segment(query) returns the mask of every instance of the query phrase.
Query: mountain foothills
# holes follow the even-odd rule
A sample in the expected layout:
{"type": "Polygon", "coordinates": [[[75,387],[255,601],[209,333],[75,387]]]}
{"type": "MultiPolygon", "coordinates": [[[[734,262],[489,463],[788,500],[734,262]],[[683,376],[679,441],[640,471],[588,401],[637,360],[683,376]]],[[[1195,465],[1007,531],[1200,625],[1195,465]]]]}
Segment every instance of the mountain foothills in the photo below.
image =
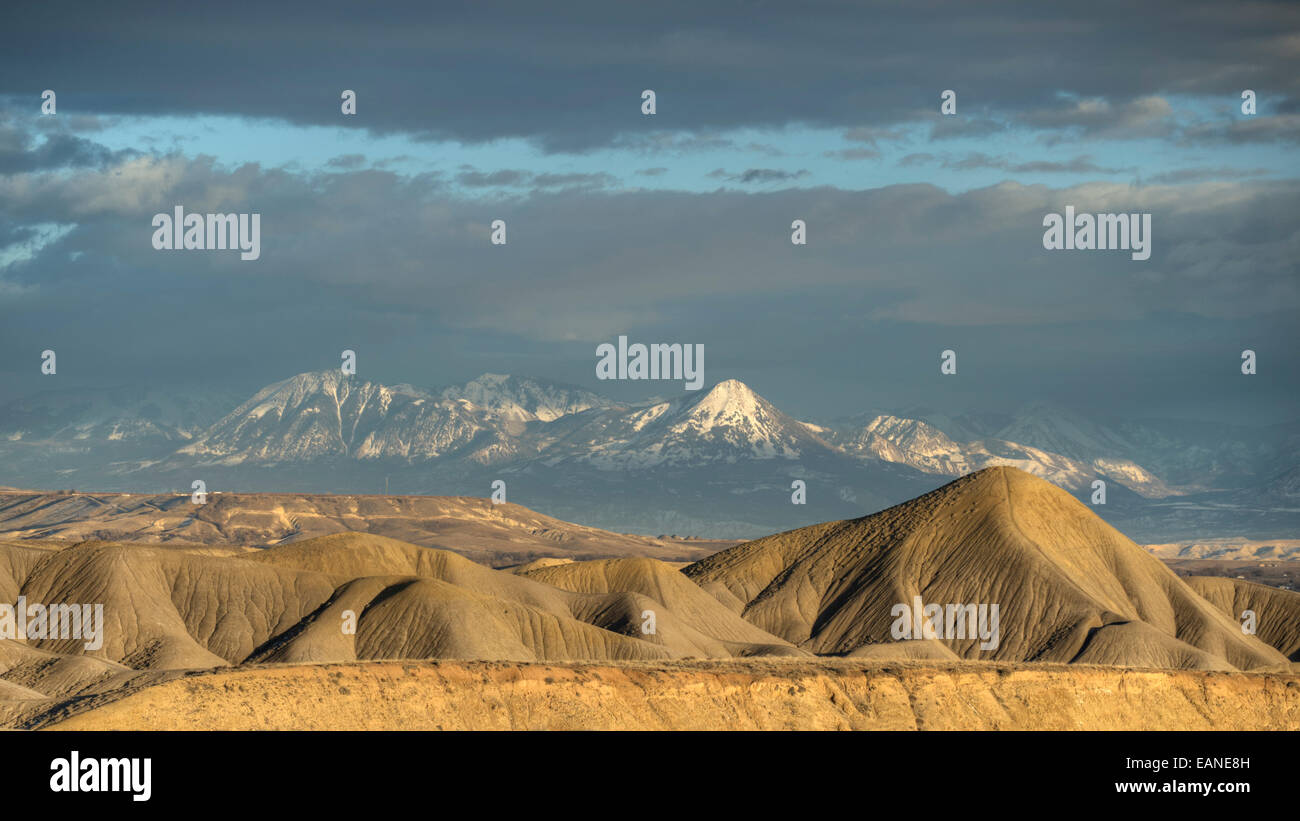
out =
{"type": "Polygon", "coordinates": [[[565,519],[617,531],[741,538],[883,508],[932,490],[952,478],[995,465],[1017,466],[1090,502],[1095,480],[1106,482],[1106,503],[1094,511],[1139,540],[1275,539],[1293,534],[1300,519],[1300,483],[1294,462],[1300,443],[1297,425],[1253,428],[1170,422],[1100,422],[1048,404],[1033,404],[1012,415],[971,414],[953,417],[923,409],[867,413],[819,423],[794,419],[739,381],[726,380],[705,391],[633,404],[616,402],[579,388],[495,373],[439,391],[384,385],[330,371],[301,374],[265,387],[243,402],[221,395],[174,396],[128,390],[38,395],[0,407],[0,485],[145,492],[188,491],[198,479],[210,490],[489,496],[493,481],[505,481],[507,499],[565,519]],[[795,479],[806,483],[805,504],[791,504],[795,479]]]}
{"type": "Polygon", "coordinates": [[[639,556],[668,561],[691,561],[736,543],[729,541],[624,535],[562,521],[511,503],[495,504],[486,498],[415,496],[213,493],[205,504],[195,505],[187,494],[37,493],[0,490],[0,539],[161,543],[206,547],[208,553],[234,553],[342,533],[357,533],[382,536],[425,547],[451,550],[487,566],[509,566],[560,555],[570,559],[639,556]]]}
{"type": "MultiPolygon", "coordinates": [[[[557,543],[551,557],[496,570],[451,551],[360,532],[335,533],[246,550],[201,545],[34,540],[0,542],[0,603],[0,645],[0,727],[236,727],[323,726],[702,726],[723,716],[719,726],[1057,726],[1059,693],[1065,687],[1069,726],[1300,728],[1300,594],[1222,578],[1183,580],[1061,488],[1015,468],[996,467],[970,474],[916,499],[866,517],[818,524],[730,547],[682,567],[637,554],[583,561],[581,545],[557,543]],[[1244,608],[1258,615],[1257,630],[1249,635],[1238,620],[1244,608]],[[354,690],[375,701],[372,715],[351,704],[354,690]],[[81,619],[67,619],[67,607],[95,605],[81,619]],[[630,711],[655,701],[657,718],[630,711]],[[1032,682],[1028,689],[1005,689],[1008,681],[1032,682]],[[1114,668],[1142,668],[1117,679],[1114,668]]],[[[480,545],[513,541],[509,525],[479,532],[480,545]]]]}

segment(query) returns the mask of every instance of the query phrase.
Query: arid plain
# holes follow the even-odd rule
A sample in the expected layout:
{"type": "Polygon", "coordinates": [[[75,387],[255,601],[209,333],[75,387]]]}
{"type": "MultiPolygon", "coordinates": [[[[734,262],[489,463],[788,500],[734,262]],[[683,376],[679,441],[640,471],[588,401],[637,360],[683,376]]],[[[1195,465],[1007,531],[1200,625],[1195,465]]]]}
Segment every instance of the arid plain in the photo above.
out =
{"type": "Polygon", "coordinates": [[[1066,492],[1013,467],[974,472],[917,499],[863,518],[819,524],[743,543],[620,535],[574,525],[520,507],[467,498],[223,495],[196,507],[185,497],[0,493],[0,602],[103,604],[99,642],[57,636],[0,638],[0,726],[11,728],[114,729],[1300,729],[1300,593],[1221,575],[1178,575],[1066,492]],[[969,631],[962,619],[926,623],[921,608],[972,605],[969,631]]]}

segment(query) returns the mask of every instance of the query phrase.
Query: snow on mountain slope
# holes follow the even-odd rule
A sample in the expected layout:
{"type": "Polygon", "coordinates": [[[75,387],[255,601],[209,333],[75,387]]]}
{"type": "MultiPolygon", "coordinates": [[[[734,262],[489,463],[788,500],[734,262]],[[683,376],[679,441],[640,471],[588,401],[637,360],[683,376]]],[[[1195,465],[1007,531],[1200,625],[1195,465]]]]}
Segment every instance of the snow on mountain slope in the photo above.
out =
{"type": "Polygon", "coordinates": [[[332,457],[363,459],[431,459],[468,450],[470,455],[496,444],[500,435],[482,410],[465,401],[445,401],[411,387],[391,388],[331,371],[300,374],[263,389],[215,425],[199,440],[182,448],[177,453],[220,464],[296,462],[332,457]]]}
{"type": "Polygon", "coordinates": [[[47,391],[0,406],[0,441],[29,442],[46,440],[73,441],[87,444],[152,440],[182,442],[191,439],[219,419],[238,399],[223,392],[172,392],[123,387],[111,389],[47,391]]]}
{"type": "Polygon", "coordinates": [[[1133,453],[1133,445],[1117,431],[1069,409],[1048,402],[1036,402],[1021,408],[1015,415],[1013,421],[995,434],[995,438],[1016,442],[1084,461],[1089,461],[1100,458],[1123,457],[1133,453]]]}
{"type": "Polygon", "coordinates": [[[580,419],[581,424],[545,451],[549,460],[572,459],[605,469],[624,469],[732,462],[742,459],[798,459],[808,451],[827,453],[835,449],[811,427],[782,413],[742,382],[726,379],[707,392],[639,408],[617,408],[604,412],[589,412],[580,419]]]}
{"type": "Polygon", "coordinates": [[[890,462],[904,464],[927,473],[949,476],[958,476],[992,466],[1014,466],[1073,491],[1085,490],[1098,477],[1118,482],[1143,496],[1159,498],[1174,493],[1160,479],[1133,462],[1117,458],[1082,460],[1016,442],[990,437],[963,443],[956,441],[936,427],[919,420],[880,414],[861,428],[842,432],[836,441],[847,453],[857,456],[871,456],[890,462]]]}
{"type": "Polygon", "coordinates": [[[504,419],[523,422],[538,421],[549,422],[566,415],[577,413],[592,408],[609,408],[613,403],[597,395],[573,386],[543,383],[529,378],[487,373],[463,385],[445,388],[439,395],[445,400],[465,400],[504,419]]]}
{"type": "MultiPolygon", "coordinates": [[[[831,472],[853,471],[853,462],[885,462],[936,476],[957,476],[994,465],[1013,465],[1080,493],[1096,478],[1114,481],[1150,499],[1181,493],[1128,455],[1126,437],[1119,430],[1044,402],[1024,407],[997,435],[964,440],[948,431],[992,428],[994,415],[935,417],[943,426],[912,417],[880,413],[825,427],[792,419],[739,380],[724,380],[708,391],[634,405],[619,404],[582,389],[524,377],[487,373],[465,384],[431,392],[406,385],[390,387],[330,370],[298,375],[266,387],[212,424],[216,403],[209,399],[138,396],[90,397],[70,404],[39,397],[10,405],[0,415],[0,446],[15,447],[34,438],[57,439],[65,449],[148,440],[152,448],[137,461],[144,470],[172,451],[164,464],[287,465],[329,459],[400,463],[478,466],[577,463],[607,470],[665,467],[684,469],[749,460],[841,460],[831,472]],[[209,427],[197,426],[206,410],[209,427]]],[[[114,455],[129,472],[132,456],[114,455]]]]}
{"type": "Polygon", "coordinates": [[[847,453],[860,456],[869,455],[891,462],[906,464],[926,472],[947,475],[960,475],[970,470],[967,457],[960,445],[937,428],[921,421],[880,414],[860,429],[840,438],[839,443],[847,453]]]}
{"type": "Polygon", "coordinates": [[[726,379],[709,390],[622,405],[577,388],[527,378],[486,374],[465,385],[433,392],[407,385],[387,386],[332,371],[302,374],[266,387],[245,401],[222,401],[209,391],[154,396],[147,391],[37,396],[0,408],[0,485],[146,490],[185,488],[195,475],[226,487],[353,492],[392,485],[417,493],[482,493],[496,477],[510,480],[511,499],[530,499],[544,508],[607,527],[755,535],[819,520],[852,517],[928,491],[947,479],[999,464],[1019,467],[1086,498],[1098,477],[1112,486],[1106,516],[1149,541],[1242,534],[1242,511],[1249,511],[1249,534],[1273,539],[1299,515],[1293,458],[1300,440],[1294,424],[1255,429],[1192,423],[1088,420],[1043,404],[1027,406],[1016,419],[999,413],[874,412],[822,426],[794,419],[739,381],[726,379]],[[808,505],[788,505],[792,479],[807,480],[808,505]],[[1015,431],[1082,456],[996,435],[1015,431]]]}
{"type": "MultiPolygon", "coordinates": [[[[539,457],[550,467],[568,460],[606,470],[702,466],[746,460],[796,460],[829,456],[889,462],[934,475],[957,476],[993,465],[1014,465],[1077,492],[1099,476],[1116,481],[1145,496],[1162,496],[1171,493],[1157,477],[1130,461],[1116,458],[1078,459],[1020,443],[990,437],[962,444],[924,421],[880,414],[859,429],[837,431],[794,420],[739,380],[723,380],[706,393],[635,407],[618,405],[581,390],[525,378],[488,374],[435,395],[409,386],[388,387],[332,371],[301,374],[265,388],[177,453],[210,464],[282,464],[336,457],[366,461],[398,460],[409,463],[459,459],[480,465],[515,463],[539,457]]],[[[1078,441],[1082,427],[1073,421],[1060,426],[1078,441]]],[[[1043,413],[1037,431],[1049,430],[1049,416],[1043,413]]]]}

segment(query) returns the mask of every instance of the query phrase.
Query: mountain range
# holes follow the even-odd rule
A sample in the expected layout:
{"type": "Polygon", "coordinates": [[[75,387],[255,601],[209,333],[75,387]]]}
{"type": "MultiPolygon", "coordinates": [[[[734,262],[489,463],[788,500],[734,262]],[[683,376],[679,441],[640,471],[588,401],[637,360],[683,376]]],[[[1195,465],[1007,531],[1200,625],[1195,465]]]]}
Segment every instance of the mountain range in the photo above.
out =
{"type": "Polygon", "coordinates": [[[1300,489],[1294,455],[1300,451],[1300,425],[1253,428],[1166,421],[1097,420],[1051,404],[1033,403],[1012,414],[947,415],[923,408],[863,413],[810,422],[791,417],[739,380],[727,379],[704,391],[635,403],[617,402],[581,388],[517,376],[486,374],[463,385],[435,389],[383,384],[333,371],[303,373],[264,387],[249,398],[132,390],[43,393],[0,407],[0,485],[142,492],[189,491],[195,479],[211,490],[426,494],[488,496],[496,479],[504,482],[508,500],[572,521],[618,531],[741,538],[879,510],[986,467],[1008,465],[1039,475],[1090,504],[1098,478],[1106,483],[1106,503],[1094,505],[1098,515],[1142,541],[1292,537],[1300,520],[1300,489]],[[792,504],[793,481],[805,482],[806,503],[792,504]]]}

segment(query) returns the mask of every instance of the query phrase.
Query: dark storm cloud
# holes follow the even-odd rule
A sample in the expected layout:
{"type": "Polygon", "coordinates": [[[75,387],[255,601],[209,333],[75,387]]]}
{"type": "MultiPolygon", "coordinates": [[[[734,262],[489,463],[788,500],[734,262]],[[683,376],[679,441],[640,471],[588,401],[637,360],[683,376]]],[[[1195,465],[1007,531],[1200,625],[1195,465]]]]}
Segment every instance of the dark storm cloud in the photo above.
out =
{"type": "Polygon", "coordinates": [[[456,177],[456,181],[461,185],[472,188],[510,186],[522,185],[531,177],[531,173],[523,170],[504,169],[491,172],[484,172],[471,169],[459,172],[456,177]]]}
{"type": "Polygon", "coordinates": [[[988,137],[1004,131],[1008,128],[1006,123],[988,119],[947,116],[942,116],[935,118],[926,116],[933,122],[929,136],[930,141],[964,138],[977,138],[988,137]]]}
{"type": "MultiPolygon", "coordinates": [[[[1057,174],[1061,173],[1080,174],[1099,174],[1108,175],[1134,172],[1136,167],[1108,167],[1098,165],[1090,156],[1080,155],[1065,161],[1040,161],[1018,162],[1008,157],[993,156],[980,152],[970,152],[960,156],[917,153],[904,156],[896,164],[901,167],[914,167],[936,164],[945,169],[962,170],[995,169],[1013,173],[1036,174],[1057,174]]],[[[1171,179],[1166,181],[1189,181],[1171,179]]]]}
{"type": "Polygon", "coordinates": [[[45,128],[42,136],[18,125],[19,118],[13,110],[0,111],[0,174],[4,174],[62,168],[101,167],[117,160],[136,155],[134,151],[112,151],[89,139],[70,133],[65,129],[45,128]]]}
{"type": "MultiPolygon", "coordinates": [[[[918,2],[900,4],[731,2],[607,3],[603,2],[533,3],[150,3],[18,4],[8,9],[0,41],[0,90],[37,102],[41,89],[56,88],[61,112],[146,114],[229,113],[477,141],[514,136],[534,138],[549,150],[585,150],[646,129],[639,96],[646,87],[658,92],[657,129],[711,130],[796,123],[881,127],[936,110],[943,88],[959,92],[959,112],[1002,111],[1049,129],[1078,128],[1089,134],[1157,132],[1166,126],[1148,101],[1159,94],[1220,95],[1229,101],[1247,87],[1291,110],[1300,90],[1297,66],[1300,5],[1179,0],[1135,4],[1125,0],[1085,4],[918,2]],[[1059,106],[1063,88],[1085,99],[1106,99],[1108,112],[1059,106]],[[358,116],[345,119],[338,109],[343,88],[358,92],[358,116]]],[[[940,123],[936,130],[993,128],[982,114],[966,122],[940,123]]]]}
{"type": "Polygon", "coordinates": [[[533,176],[531,182],[535,189],[592,189],[608,187],[617,184],[617,179],[610,174],[600,173],[541,173],[533,176]]]}
{"type": "Polygon", "coordinates": [[[359,168],[365,164],[365,157],[361,154],[347,154],[334,157],[327,161],[327,167],[351,170],[359,168]]]}
{"type": "Polygon", "coordinates": [[[775,147],[728,129],[816,124],[844,135],[837,159],[871,159],[929,132],[928,148],[897,163],[1044,173],[1116,173],[1124,155],[1078,146],[1045,163],[1006,155],[1000,132],[1035,128],[1044,142],[1144,138],[1201,146],[1296,143],[1300,6],[1188,2],[1063,4],[678,2],[651,4],[298,4],[15,5],[0,28],[0,92],[29,109],[23,128],[0,129],[0,248],[31,248],[33,258],[0,258],[0,396],[28,391],[40,350],[58,349],[61,380],[174,384],[185,374],[254,388],[299,371],[337,366],[341,348],[357,349],[367,378],[434,385],[489,371],[530,373],[593,386],[592,345],[619,335],[706,344],[709,378],[742,377],[792,411],[815,415],[886,400],[948,406],[1048,398],[1076,406],[1152,415],[1172,406],[1298,414],[1294,316],[1300,308],[1300,183],[1255,179],[1210,152],[1142,187],[1096,181],[1064,189],[1006,183],[956,195],[924,183],[850,192],[828,187],[754,192],[805,175],[764,160],[802,147],[799,138],[775,147]],[[514,148],[499,165],[409,176],[391,171],[409,158],[334,157],[322,174],[248,164],[229,168],[170,143],[153,153],[112,152],[93,139],[118,114],[224,114],[482,142],[522,136],[551,151],[631,150],[635,162],[603,173],[537,173],[514,148]],[[263,257],[253,264],[227,253],[152,251],[150,218],[183,202],[188,210],[261,213],[263,257]],[[1042,216],[1071,204],[1081,211],[1151,212],[1154,254],[1144,263],[1120,253],[1043,251],[1042,216]],[[718,177],[741,184],[705,194],[617,190],[619,179],[664,174],[667,155],[733,151],[718,177]],[[1212,94],[1226,113],[1204,122],[1183,122],[1178,100],[1212,94]],[[937,381],[937,351],[959,350],[961,379],[937,381]],[[1261,376],[1243,385],[1237,356],[1247,346],[1260,352],[1261,376]],[[1243,87],[1260,93],[1259,117],[1232,116],[1243,87]],[[37,117],[43,88],[58,89],[59,115],[37,117]],[[938,116],[940,91],[958,91],[958,117],[938,116]],[[339,114],[340,90],[358,91],[358,116],[339,114]],[[493,219],[509,222],[509,244],[488,243],[493,219]],[[790,245],[791,220],[807,221],[809,245],[790,245]],[[658,114],[641,116],[640,92],[658,91],[658,114]],[[953,139],[978,139],[980,151],[945,152],[953,139]],[[38,225],[71,229],[55,239],[38,225]]]}
{"type": "Polygon", "coordinates": [[[1277,142],[1300,143],[1300,114],[1289,114],[1272,117],[1258,117],[1241,120],[1195,124],[1183,130],[1179,136],[1181,141],[1189,143],[1217,143],[1240,144],[1277,142]]]}
{"type": "MultiPolygon", "coordinates": [[[[1294,337],[1289,317],[1300,308],[1300,232],[1291,216],[1300,211],[1300,184],[1293,181],[1235,181],[1171,187],[1091,183],[1063,190],[1008,183],[954,195],[930,185],[898,185],[858,192],[825,187],[771,192],[555,191],[481,202],[459,198],[432,176],[410,178],[375,169],[311,174],[168,155],[130,158],[105,169],[0,176],[0,237],[30,241],[21,224],[76,225],[70,233],[0,270],[0,348],[11,353],[0,367],[15,391],[43,348],[59,350],[61,377],[165,382],[201,363],[210,377],[266,382],[298,371],[334,366],[343,347],[361,352],[371,377],[428,384],[464,377],[463,369],[522,370],[590,385],[593,344],[623,335],[706,344],[711,378],[737,375],[815,414],[871,384],[895,397],[935,402],[936,351],[957,346],[978,375],[956,390],[963,397],[1033,398],[1049,383],[1057,400],[1096,404],[1098,393],[1139,373],[1161,375],[1123,400],[1141,412],[1214,389],[1225,400],[1244,396],[1230,379],[1242,348],[1260,350],[1261,361],[1286,362],[1294,337]],[[1121,253],[1043,251],[1042,215],[1068,204],[1082,210],[1152,212],[1155,251],[1145,263],[1121,253]],[[262,258],[242,263],[235,253],[152,250],[150,217],[181,202],[194,211],[262,213],[262,258]],[[491,246],[489,224],[500,217],[510,225],[508,245],[491,246]],[[790,222],[807,220],[809,245],[790,244],[790,222]],[[810,379],[836,385],[848,373],[852,384],[809,394],[810,379]]],[[[1294,410],[1299,375],[1279,368],[1248,399],[1294,410]]]]}
{"type": "Polygon", "coordinates": [[[825,152],[824,155],[828,157],[844,160],[852,160],[875,159],[881,157],[881,152],[877,150],[868,148],[862,148],[858,149],[845,149],[825,152]]]}
{"type": "Polygon", "coordinates": [[[846,130],[842,136],[846,141],[864,143],[874,149],[878,147],[880,142],[898,142],[907,140],[907,133],[901,129],[861,127],[846,130]]]}
{"type": "MultiPolygon", "coordinates": [[[[960,157],[944,157],[941,163],[941,167],[957,170],[996,169],[1016,173],[1027,173],[1032,174],[1047,173],[1100,174],[1108,175],[1135,171],[1134,167],[1121,168],[1099,166],[1090,156],[1081,155],[1066,161],[1042,161],[1018,162],[1006,157],[995,157],[979,152],[973,152],[960,157]]],[[[899,162],[903,165],[919,164],[922,158],[932,158],[931,155],[910,155],[899,162]]]]}
{"type": "Polygon", "coordinates": [[[928,153],[913,153],[903,157],[898,161],[897,165],[901,167],[907,167],[920,166],[940,160],[936,155],[928,153]]]}
{"type": "Polygon", "coordinates": [[[647,153],[664,153],[686,154],[699,151],[739,150],[734,141],[710,132],[694,133],[654,131],[646,133],[623,134],[613,140],[612,145],[617,148],[647,153]]]}
{"type": "MultiPolygon", "coordinates": [[[[335,296],[381,308],[427,308],[433,319],[468,327],[488,327],[504,319],[524,336],[598,338],[637,316],[653,317],[664,304],[719,294],[780,295],[803,286],[885,288],[894,295],[873,312],[878,318],[959,324],[1136,318],[1165,309],[1225,318],[1300,307],[1296,246],[1300,233],[1290,216],[1300,210],[1300,182],[1245,181],[1169,187],[1094,182],[1063,190],[1011,182],[954,195],[930,185],[895,185],[860,192],[823,187],[758,194],[722,191],[709,193],[558,191],[483,203],[458,198],[429,179],[377,170],[308,174],[248,165],[227,169],[208,158],[137,157],[104,170],[0,176],[0,215],[9,225],[51,223],[78,226],[71,233],[4,278],[54,294],[96,266],[113,265],[115,287],[164,282],[181,266],[190,281],[254,278],[260,289],[287,282],[314,295],[313,303],[335,296]],[[222,253],[153,251],[151,216],[178,203],[196,211],[257,212],[263,214],[263,259],[243,264],[222,253]],[[1147,263],[1132,262],[1125,253],[1055,253],[1042,250],[1042,215],[1070,204],[1079,210],[1152,212],[1155,252],[1147,263]],[[490,246],[488,224],[498,217],[511,223],[509,246],[490,246]],[[809,222],[808,248],[789,245],[789,222],[796,217],[809,222]],[[88,261],[69,268],[62,259],[75,251],[88,261]]],[[[529,185],[563,187],[586,175],[536,175],[529,185]]],[[[784,178],[752,169],[730,176],[742,181],[784,178]]]]}
{"type": "Polygon", "coordinates": [[[1195,167],[1179,169],[1152,175],[1147,178],[1147,182],[1157,184],[1199,182],[1210,180],[1234,180],[1262,176],[1266,176],[1270,173],[1268,169],[1262,168],[1195,167]]]}
{"type": "Polygon", "coordinates": [[[720,168],[709,173],[707,177],[745,184],[761,184],[779,182],[787,182],[807,176],[811,173],[805,169],[794,171],[788,171],[777,169],[753,168],[734,174],[720,168]]]}
{"type": "Polygon", "coordinates": [[[603,173],[545,173],[535,174],[526,170],[512,169],[503,169],[491,172],[484,172],[468,167],[464,167],[456,176],[456,182],[467,188],[519,188],[530,187],[536,190],[555,189],[592,189],[608,187],[616,184],[618,180],[611,175],[603,173]]]}

